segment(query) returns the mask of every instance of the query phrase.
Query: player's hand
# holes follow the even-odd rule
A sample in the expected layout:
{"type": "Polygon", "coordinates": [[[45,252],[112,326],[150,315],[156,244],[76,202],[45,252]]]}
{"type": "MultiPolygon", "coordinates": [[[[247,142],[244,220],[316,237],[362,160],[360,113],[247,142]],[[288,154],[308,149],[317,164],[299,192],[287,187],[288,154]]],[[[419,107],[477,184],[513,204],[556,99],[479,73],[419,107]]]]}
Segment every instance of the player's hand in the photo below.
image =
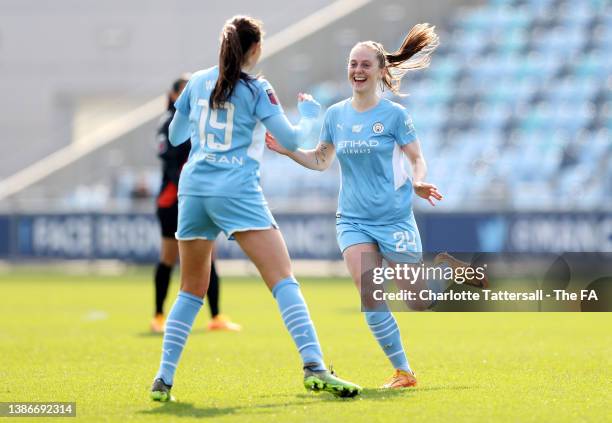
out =
{"type": "Polygon", "coordinates": [[[266,131],[265,140],[265,141],[267,148],[280,154],[285,155],[289,154],[291,152],[290,151],[282,146],[274,137],[269,131],[266,131]]]}
{"type": "Polygon", "coordinates": [[[298,102],[306,101],[310,101],[315,102],[313,96],[307,93],[301,93],[301,91],[298,95],[298,102]]]}
{"type": "Polygon", "coordinates": [[[320,112],[321,106],[310,94],[304,93],[298,93],[298,102],[297,106],[300,114],[303,117],[315,119],[317,118],[320,112]]]}
{"type": "Polygon", "coordinates": [[[420,197],[427,200],[432,206],[435,206],[434,199],[438,201],[442,200],[443,196],[439,193],[438,189],[435,185],[423,182],[418,182],[413,184],[414,192],[420,197]]]}

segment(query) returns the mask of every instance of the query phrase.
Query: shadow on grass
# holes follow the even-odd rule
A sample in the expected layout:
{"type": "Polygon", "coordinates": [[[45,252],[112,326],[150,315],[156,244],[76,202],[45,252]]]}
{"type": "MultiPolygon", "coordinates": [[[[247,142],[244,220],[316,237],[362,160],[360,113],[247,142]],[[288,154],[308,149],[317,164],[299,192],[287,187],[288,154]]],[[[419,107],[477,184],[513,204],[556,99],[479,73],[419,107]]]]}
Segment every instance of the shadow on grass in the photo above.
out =
{"type": "MultiPolygon", "coordinates": [[[[368,388],[364,388],[360,397],[357,397],[357,399],[368,401],[382,401],[391,400],[397,397],[413,397],[421,393],[437,391],[453,391],[478,389],[478,386],[427,386],[429,387],[415,388],[390,389],[368,388]]],[[[337,398],[330,394],[322,393],[318,394],[308,393],[298,394],[295,397],[302,398],[311,398],[314,396],[319,398],[324,401],[354,400],[350,398],[346,399],[342,398],[337,398]]]]}
{"type": "Polygon", "coordinates": [[[180,417],[213,417],[233,414],[242,409],[242,407],[229,407],[225,408],[209,407],[196,407],[191,403],[171,402],[162,404],[158,407],[150,410],[139,411],[138,414],[153,415],[170,415],[180,417]]]}
{"type": "Polygon", "coordinates": [[[322,393],[307,392],[293,395],[287,394],[270,394],[258,395],[262,398],[270,398],[293,397],[303,399],[313,399],[323,401],[350,401],[358,399],[361,400],[374,400],[372,401],[388,400],[397,397],[415,396],[421,393],[440,391],[440,392],[479,389],[479,386],[433,386],[413,388],[394,389],[364,388],[361,395],[356,398],[338,398],[329,393],[321,392],[322,393]]]}
{"type": "Polygon", "coordinates": [[[364,388],[361,395],[355,398],[340,398],[328,393],[309,393],[297,394],[295,397],[305,399],[314,398],[318,400],[327,402],[350,401],[358,400],[363,401],[373,400],[374,401],[391,399],[395,397],[406,396],[411,396],[417,393],[417,391],[413,389],[393,390],[384,390],[369,388],[364,388]]]}
{"type": "MultiPolygon", "coordinates": [[[[305,400],[312,400],[326,402],[349,402],[357,400],[364,401],[387,401],[399,397],[414,397],[423,392],[467,390],[478,389],[478,386],[429,386],[431,387],[387,390],[367,388],[362,391],[362,396],[355,398],[339,398],[327,393],[305,393],[294,395],[282,395],[282,396],[296,399],[299,401],[292,401],[263,404],[256,404],[247,406],[225,407],[197,407],[191,403],[172,402],[160,404],[160,406],[150,410],[139,411],[138,414],[153,415],[170,415],[178,417],[194,417],[198,418],[211,417],[215,417],[234,414],[241,412],[275,410],[273,409],[295,406],[301,407],[306,405],[305,400]]],[[[274,398],[278,399],[280,395],[261,395],[260,398],[274,398]]]]}
{"type": "MultiPolygon", "coordinates": [[[[156,409],[139,411],[138,414],[153,415],[172,415],[178,417],[194,417],[198,418],[207,417],[215,417],[234,414],[240,412],[244,412],[260,410],[273,410],[277,408],[281,408],[295,406],[304,406],[304,401],[294,401],[290,402],[265,404],[257,404],[246,406],[227,407],[223,408],[217,407],[197,407],[190,403],[173,402],[160,404],[156,409]]],[[[330,396],[331,399],[338,400],[330,396]]]]}

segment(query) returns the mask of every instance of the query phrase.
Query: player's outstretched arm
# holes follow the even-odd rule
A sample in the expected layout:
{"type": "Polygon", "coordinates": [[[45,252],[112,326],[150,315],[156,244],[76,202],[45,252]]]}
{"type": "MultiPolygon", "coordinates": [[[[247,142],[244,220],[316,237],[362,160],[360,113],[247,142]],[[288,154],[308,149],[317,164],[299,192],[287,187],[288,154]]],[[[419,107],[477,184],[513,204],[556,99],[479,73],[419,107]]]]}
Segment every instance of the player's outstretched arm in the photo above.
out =
{"type": "Polygon", "coordinates": [[[308,150],[298,149],[294,151],[291,151],[285,148],[275,139],[273,135],[266,131],[266,146],[271,150],[289,157],[297,163],[312,170],[323,171],[329,168],[335,157],[335,149],[332,143],[319,142],[315,149],[308,150]]]}
{"type": "Polygon", "coordinates": [[[284,114],[277,114],[264,119],[262,123],[273,135],[284,148],[289,150],[294,151],[306,142],[312,131],[314,125],[319,114],[321,106],[311,95],[300,93],[298,96],[298,108],[301,118],[297,125],[292,125],[284,114]]]}
{"type": "Polygon", "coordinates": [[[174,115],[169,127],[169,141],[173,146],[177,146],[181,144],[190,139],[190,131],[189,118],[179,111],[177,110],[174,115]]]}
{"type": "Polygon", "coordinates": [[[424,181],[427,171],[427,167],[418,139],[401,147],[411,163],[413,174],[413,178],[412,182],[415,193],[420,197],[425,199],[433,206],[435,206],[434,199],[440,201],[443,197],[439,192],[437,187],[435,185],[425,182],[424,181]]]}

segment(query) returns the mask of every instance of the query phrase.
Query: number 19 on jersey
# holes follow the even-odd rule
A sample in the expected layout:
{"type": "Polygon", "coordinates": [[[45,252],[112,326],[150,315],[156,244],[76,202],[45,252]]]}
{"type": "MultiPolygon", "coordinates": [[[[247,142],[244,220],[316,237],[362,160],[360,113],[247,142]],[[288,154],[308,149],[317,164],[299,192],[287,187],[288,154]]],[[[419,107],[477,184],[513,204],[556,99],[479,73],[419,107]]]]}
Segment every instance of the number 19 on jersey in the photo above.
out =
{"type": "Polygon", "coordinates": [[[208,100],[202,99],[198,99],[198,105],[202,106],[199,122],[199,133],[201,146],[203,149],[206,144],[209,149],[219,151],[227,151],[231,148],[233,124],[233,120],[235,107],[232,103],[228,102],[224,103],[221,108],[226,110],[227,114],[227,118],[225,123],[219,121],[218,110],[217,108],[210,109],[208,100]],[[224,131],[223,142],[216,142],[214,134],[206,133],[206,127],[207,121],[212,128],[224,131]]]}

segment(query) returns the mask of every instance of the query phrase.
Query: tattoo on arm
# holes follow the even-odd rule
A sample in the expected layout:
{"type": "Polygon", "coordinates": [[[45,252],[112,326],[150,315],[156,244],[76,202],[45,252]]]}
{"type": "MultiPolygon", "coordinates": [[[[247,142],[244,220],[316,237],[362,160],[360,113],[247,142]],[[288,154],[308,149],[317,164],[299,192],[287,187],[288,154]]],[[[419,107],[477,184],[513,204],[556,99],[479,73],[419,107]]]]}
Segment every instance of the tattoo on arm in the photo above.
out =
{"type": "Polygon", "coordinates": [[[318,165],[321,163],[325,163],[326,161],[326,155],[328,146],[325,144],[321,144],[315,151],[315,156],[316,164],[318,165]]]}
{"type": "Polygon", "coordinates": [[[320,146],[320,150],[319,152],[322,162],[325,162],[326,160],[327,148],[329,147],[325,144],[323,144],[320,146]]]}

